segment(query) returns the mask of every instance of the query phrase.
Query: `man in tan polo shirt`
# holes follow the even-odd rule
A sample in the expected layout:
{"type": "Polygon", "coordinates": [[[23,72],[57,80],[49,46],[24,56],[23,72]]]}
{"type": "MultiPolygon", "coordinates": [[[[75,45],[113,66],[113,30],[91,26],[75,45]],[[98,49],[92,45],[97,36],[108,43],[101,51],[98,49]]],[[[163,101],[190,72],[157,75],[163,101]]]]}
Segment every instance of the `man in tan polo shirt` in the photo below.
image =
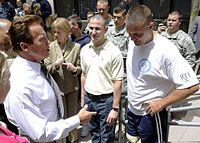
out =
{"type": "Polygon", "coordinates": [[[81,101],[81,105],[86,104],[88,105],[88,111],[96,111],[97,113],[91,120],[88,125],[91,133],[92,142],[110,143],[114,143],[114,138],[115,122],[118,115],[120,97],[121,95],[121,88],[123,76],[124,75],[123,60],[121,53],[118,47],[117,47],[107,40],[105,35],[108,29],[105,23],[105,19],[100,15],[96,15],[90,18],[89,25],[89,34],[92,41],[88,44],[83,47],[81,51],[81,69],[82,67],[81,86],[82,89],[81,94],[82,99],[81,101]]]}

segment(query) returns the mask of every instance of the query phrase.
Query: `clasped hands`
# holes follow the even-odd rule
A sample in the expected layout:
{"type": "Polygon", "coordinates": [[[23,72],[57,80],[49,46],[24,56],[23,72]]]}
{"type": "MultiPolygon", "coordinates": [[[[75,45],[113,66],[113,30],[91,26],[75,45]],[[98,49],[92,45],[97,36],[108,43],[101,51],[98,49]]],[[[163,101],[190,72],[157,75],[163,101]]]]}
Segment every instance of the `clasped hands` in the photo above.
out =
{"type": "Polygon", "coordinates": [[[73,64],[69,62],[65,62],[63,55],[62,57],[57,59],[54,63],[54,64],[56,68],[56,69],[60,66],[58,65],[62,65],[67,66],[67,70],[71,71],[72,72],[76,72],[77,70],[77,69],[73,64]]]}

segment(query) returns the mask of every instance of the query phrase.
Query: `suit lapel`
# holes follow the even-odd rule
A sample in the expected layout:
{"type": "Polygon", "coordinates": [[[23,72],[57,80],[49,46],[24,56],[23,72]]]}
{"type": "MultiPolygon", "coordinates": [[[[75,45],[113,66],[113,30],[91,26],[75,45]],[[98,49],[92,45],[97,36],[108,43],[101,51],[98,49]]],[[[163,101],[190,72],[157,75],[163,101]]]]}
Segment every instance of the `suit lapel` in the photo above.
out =
{"type": "Polygon", "coordinates": [[[72,48],[72,43],[69,39],[67,42],[67,43],[62,52],[65,59],[67,57],[71,51],[73,47],[72,48]]]}

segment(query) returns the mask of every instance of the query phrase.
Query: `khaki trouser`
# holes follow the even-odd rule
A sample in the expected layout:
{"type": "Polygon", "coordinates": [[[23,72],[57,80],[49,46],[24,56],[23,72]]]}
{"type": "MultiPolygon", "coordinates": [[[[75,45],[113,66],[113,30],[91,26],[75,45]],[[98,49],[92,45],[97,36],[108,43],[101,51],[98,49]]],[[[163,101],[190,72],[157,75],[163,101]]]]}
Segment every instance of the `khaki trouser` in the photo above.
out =
{"type": "MultiPolygon", "coordinates": [[[[67,94],[66,94],[63,96],[62,97],[64,108],[64,119],[68,118],[77,114],[78,106],[77,104],[78,100],[77,102],[78,98],[78,90],[71,93],[67,94]]],[[[79,130],[75,129],[73,130],[69,133],[68,138],[67,136],[69,142],[73,142],[78,140],[78,131],[79,130]]]]}

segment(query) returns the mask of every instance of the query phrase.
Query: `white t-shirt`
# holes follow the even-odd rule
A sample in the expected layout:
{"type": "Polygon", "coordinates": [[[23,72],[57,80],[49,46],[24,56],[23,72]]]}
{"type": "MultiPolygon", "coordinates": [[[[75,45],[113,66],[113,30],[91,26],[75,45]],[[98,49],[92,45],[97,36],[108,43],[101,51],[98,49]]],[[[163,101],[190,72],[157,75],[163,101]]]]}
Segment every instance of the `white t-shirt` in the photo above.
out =
{"type": "Polygon", "coordinates": [[[154,39],[154,40],[145,45],[141,46],[136,46],[132,40],[129,44],[129,47],[127,59],[127,72],[128,94],[129,108],[134,114],[139,115],[146,115],[145,107],[142,106],[142,104],[155,100],[163,99],[165,97],[175,89],[184,89],[192,86],[198,83],[198,81],[195,74],[187,62],[180,54],[178,50],[173,43],[158,34],[154,39]]]}

